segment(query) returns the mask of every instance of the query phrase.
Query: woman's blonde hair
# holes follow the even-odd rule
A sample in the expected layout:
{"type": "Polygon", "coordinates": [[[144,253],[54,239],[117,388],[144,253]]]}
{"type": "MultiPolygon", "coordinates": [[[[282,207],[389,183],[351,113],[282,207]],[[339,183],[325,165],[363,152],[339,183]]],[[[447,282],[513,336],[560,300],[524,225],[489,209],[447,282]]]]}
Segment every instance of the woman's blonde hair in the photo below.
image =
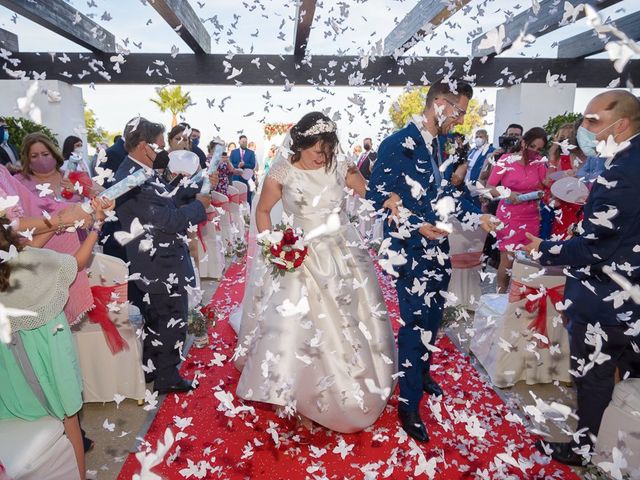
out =
{"type": "Polygon", "coordinates": [[[37,132],[31,133],[24,137],[21,148],[22,174],[28,178],[33,174],[30,167],[30,159],[29,152],[31,147],[36,143],[42,143],[56,160],[56,169],[59,171],[64,162],[62,155],[59,149],[51,139],[42,133],[37,132]]]}

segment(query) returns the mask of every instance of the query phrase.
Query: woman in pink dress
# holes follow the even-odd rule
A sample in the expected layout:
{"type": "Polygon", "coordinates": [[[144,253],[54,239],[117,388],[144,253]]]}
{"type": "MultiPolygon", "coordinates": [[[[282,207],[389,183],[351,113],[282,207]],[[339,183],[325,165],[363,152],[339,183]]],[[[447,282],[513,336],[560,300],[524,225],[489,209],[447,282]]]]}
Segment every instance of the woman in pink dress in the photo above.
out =
{"type": "MultiPolygon", "coordinates": [[[[21,183],[33,194],[33,201],[23,205],[25,216],[38,217],[45,211],[54,218],[58,213],[73,204],[82,202],[84,196],[73,192],[73,184],[65,179],[61,169],[63,162],[61,153],[49,138],[39,133],[33,133],[25,137],[21,150],[21,159],[24,171],[14,177],[21,183]],[[43,188],[47,184],[49,189],[43,188]],[[66,199],[59,199],[62,195],[66,199]],[[64,195],[65,190],[68,194],[64,195]]],[[[70,325],[74,325],[82,320],[85,313],[93,308],[94,302],[90,287],[86,270],[82,269],[77,272],[76,280],[71,284],[69,297],[64,309],[65,313],[70,325]]],[[[62,231],[54,235],[42,246],[60,253],[72,254],[80,248],[80,231],[66,232],[62,231]]],[[[90,189],[83,194],[92,196],[99,191],[94,188],[90,178],[86,176],[90,189]]]]}
{"type": "Polygon", "coordinates": [[[497,232],[498,247],[500,251],[500,262],[498,270],[498,293],[507,293],[510,279],[509,272],[513,264],[514,257],[513,253],[528,243],[526,232],[538,236],[540,228],[539,195],[529,200],[519,201],[518,196],[524,194],[541,191],[546,174],[546,158],[544,162],[539,152],[547,145],[547,135],[544,129],[535,126],[524,134],[516,151],[501,157],[492,169],[488,182],[494,196],[505,196],[505,191],[499,187],[510,190],[508,198],[503,198],[498,205],[497,217],[505,226],[497,232]]]}

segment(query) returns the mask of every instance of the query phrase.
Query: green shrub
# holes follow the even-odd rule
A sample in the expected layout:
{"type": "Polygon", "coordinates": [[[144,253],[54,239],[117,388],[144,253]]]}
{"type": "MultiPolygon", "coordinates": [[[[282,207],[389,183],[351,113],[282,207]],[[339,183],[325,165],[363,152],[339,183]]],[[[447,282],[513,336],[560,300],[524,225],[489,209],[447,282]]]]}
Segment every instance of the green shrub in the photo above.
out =
{"type": "Polygon", "coordinates": [[[10,137],[10,141],[20,153],[22,142],[25,136],[31,133],[38,132],[42,133],[51,139],[55,144],[59,146],[56,136],[48,127],[34,122],[28,119],[20,117],[4,117],[8,127],[10,137]]]}
{"type": "Polygon", "coordinates": [[[544,129],[550,138],[554,138],[553,137],[561,126],[567,123],[575,123],[582,115],[578,113],[573,113],[565,112],[564,114],[558,115],[550,118],[544,126],[544,129]]]}

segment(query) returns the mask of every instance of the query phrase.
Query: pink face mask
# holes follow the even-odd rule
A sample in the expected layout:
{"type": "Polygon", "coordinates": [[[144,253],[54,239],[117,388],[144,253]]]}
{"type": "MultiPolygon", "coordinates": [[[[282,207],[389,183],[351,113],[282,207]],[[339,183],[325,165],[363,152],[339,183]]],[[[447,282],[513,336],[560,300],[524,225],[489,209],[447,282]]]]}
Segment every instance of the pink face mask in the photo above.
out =
{"type": "Polygon", "coordinates": [[[51,155],[46,156],[39,156],[31,160],[30,165],[31,170],[36,173],[44,174],[52,172],[56,166],[56,159],[51,155]]]}
{"type": "Polygon", "coordinates": [[[528,148],[525,150],[527,162],[528,161],[529,162],[540,160],[542,157],[538,151],[528,148]]]}

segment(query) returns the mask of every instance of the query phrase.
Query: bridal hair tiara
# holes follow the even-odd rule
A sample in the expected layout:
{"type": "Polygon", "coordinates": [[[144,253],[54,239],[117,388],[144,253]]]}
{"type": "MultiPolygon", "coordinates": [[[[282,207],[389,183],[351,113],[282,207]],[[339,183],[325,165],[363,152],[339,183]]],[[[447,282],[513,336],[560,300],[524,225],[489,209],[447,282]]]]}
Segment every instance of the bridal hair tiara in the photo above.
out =
{"type": "Polygon", "coordinates": [[[330,120],[329,121],[321,119],[303,133],[299,134],[304,137],[318,135],[324,133],[331,133],[335,132],[337,128],[336,123],[330,120]]]}

